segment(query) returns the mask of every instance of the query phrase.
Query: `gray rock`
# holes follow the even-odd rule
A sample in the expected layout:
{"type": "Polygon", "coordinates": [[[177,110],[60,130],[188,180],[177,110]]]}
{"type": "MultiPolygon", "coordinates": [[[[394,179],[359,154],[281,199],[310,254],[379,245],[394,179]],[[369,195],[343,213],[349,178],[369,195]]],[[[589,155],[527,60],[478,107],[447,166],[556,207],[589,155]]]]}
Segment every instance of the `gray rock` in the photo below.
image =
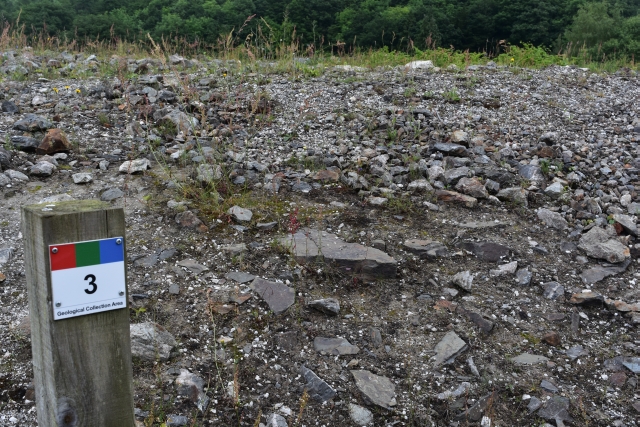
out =
{"type": "Polygon", "coordinates": [[[151,267],[155,265],[159,261],[158,256],[158,255],[154,253],[146,256],[144,256],[135,260],[133,264],[137,267],[151,267]]]}
{"type": "Polygon", "coordinates": [[[457,130],[453,132],[452,132],[450,140],[454,143],[459,143],[468,146],[469,138],[468,133],[462,130],[457,130]]]}
{"type": "Polygon", "coordinates": [[[31,167],[29,171],[30,174],[35,176],[46,177],[51,176],[56,169],[55,165],[49,162],[44,161],[40,161],[31,167]]]}
{"type": "Polygon", "coordinates": [[[537,183],[544,181],[545,178],[539,166],[528,164],[530,165],[522,165],[518,168],[518,172],[520,176],[529,181],[537,183]]]}
{"type": "Polygon", "coordinates": [[[428,180],[424,179],[418,179],[418,180],[411,181],[407,187],[407,190],[412,193],[430,193],[434,191],[433,187],[431,185],[428,180]]]}
{"type": "Polygon", "coordinates": [[[124,192],[118,188],[110,188],[103,192],[100,198],[103,201],[111,201],[120,198],[124,196],[124,192]]]}
{"type": "Polygon", "coordinates": [[[366,400],[374,404],[387,409],[396,405],[397,403],[395,397],[395,384],[385,377],[376,375],[366,370],[352,370],[351,372],[355,379],[357,387],[363,395],[366,400]]]}
{"type": "Polygon", "coordinates": [[[445,169],[440,166],[431,166],[427,171],[427,175],[430,182],[432,183],[436,181],[440,181],[444,180],[444,175],[445,169]]]}
{"type": "Polygon", "coordinates": [[[230,272],[225,275],[225,279],[236,281],[234,282],[243,283],[247,283],[255,279],[257,277],[256,276],[249,273],[243,272],[230,272]]]}
{"type": "Polygon", "coordinates": [[[520,187],[513,187],[500,190],[495,196],[500,200],[510,202],[516,205],[527,207],[528,205],[528,192],[524,189],[520,187]]]}
{"type": "Polygon", "coordinates": [[[447,390],[443,392],[436,395],[436,398],[440,400],[446,400],[455,399],[461,396],[466,393],[470,390],[471,384],[468,382],[463,382],[454,390],[447,390]]]}
{"type": "Polygon", "coordinates": [[[373,416],[372,412],[365,408],[355,404],[351,403],[349,405],[349,413],[351,418],[353,422],[359,426],[366,426],[373,422],[373,416]]]}
{"type": "Polygon", "coordinates": [[[467,154],[467,149],[463,145],[448,143],[435,143],[432,150],[440,152],[446,155],[461,157],[465,157],[467,154]]]}
{"type": "Polygon", "coordinates": [[[474,177],[470,178],[466,177],[462,177],[458,182],[455,187],[457,191],[475,198],[482,199],[488,198],[489,194],[488,190],[485,187],[478,179],[474,177]]]}
{"type": "Polygon", "coordinates": [[[497,194],[500,190],[500,183],[490,179],[485,180],[485,187],[490,194],[497,194]]]}
{"type": "Polygon", "coordinates": [[[611,263],[618,263],[623,261],[630,256],[629,248],[616,239],[616,234],[612,227],[605,229],[596,226],[592,228],[580,238],[578,248],[582,250],[590,257],[599,259],[603,259],[611,263]]]}
{"type": "Polygon", "coordinates": [[[241,222],[247,222],[251,221],[253,214],[249,209],[245,209],[236,205],[228,209],[227,213],[236,221],[241,222]]]}
{"type": "Polygon", "coordinates": [[[366,198],[367,203],[374,206],[381,206],[387,203],[388,202],[388,198],[373,196],[366,198]]]}
{"type": "Polygon", "coordinates": [[[284,417],[280,415],[275,413],[272,413],[266,416],[266,427],[288,427],[288,425],[285,418],[284,417]]]}
{"type": "Polygon", "coordinates": [[[626,232],[634,236],[638,237],[638,231],[636,221],[634,217],[628,215],[618,214],[613,214],[613,220],[620,224],[626,232]]]}
{"type": "Polygon", "coordinates": [[[29,180],[28,176],[18,171],[9,169],[11,170],[5,170],[4,174],[13,181],[24,182],[29,180]]]}
{"type": "Polygon", "coordinates": [[[625,271],[630,264],[631,260],[627,259],[618,265],[608,266],[598,266],[585,270],[580,273],[580,278],[584,284],[593,284],[599,282],[607,277],[619,274],[625,271]]]}
{"type": "Polygon", "coordinates": [[[8,113],[13,114],[19,113],[20,111],[19,107],[14,103],[10,101],[3,101],[1,105],[1,111],[4,112],[8,113]]]}
{"type": "Polygon", "coordinates": [[[294,182],[291,188],[292,191],[301,193],[308,194],[313,188],[310,184],[304,181],[297,181],[295,182],[294,182]]]}
{"type": "Polygon", "coordinates": [[[260,222],[256,224],[256,228],[257,228],[260,230],[265,230],[263,231],[271,230],[277,227],[278,223],[274,221],[273,222],[261,223],[260,222]]]}
{"type": "Polygon", "coordinates": [[[149,159],[135,159],[137,160],[126,161],[120,165],[119,170],[120,173],[134,174],[135,173],[141,173],[145,171],[151,167],[149,159]]]}
{"type": "Polygon", "coordinates": [[[8,151],[2,147],[0,147],[0,166],[7,168],[10,166],[11,162],[12,154],[8,151]]]}
{"type": "Polygon", "coordinates": [[[567,357],[568,357],[572,360],[574,360],[579,357],[589,355],[588,351],[584,349],[585,348],[581,345],[575,345],[567,350],[566,353],[567,357]]]}
{"type": "Polygon", "coordinates": [[[554,384],[547,380],[542,380],[540,386],[543,389],[549,392],[553,393],[557,393],[559,390],[554,384]]]}
{"type": "Polygon", "coordinates": [[[272,311],[276,314],[279,314],[287,310],[295,301],[295,290],[282,283],[267,281],[257,276],[252,282],[250,286],[268,305],[271,311],[272,311]]]}
{"type": "Polygon", "coordinates": [[[193,273],[197,275],[209,270],[207,267],[196,262],[195,260],[191,259],[186,259],[177,263],[178,266],[184,267],[191,271],[193,273]]]}
{"type": "Polygon", "coordinates": [[[480,398],[477,403],[476,403],[467,410],[466,410],[454,418],[455,421],[479,421],[482,417],[482,415],[489,407],[494,405],[499,396],[497,392],[493,392],[480,398]]]}
{"type": "Polygon", "coordinates": [[[558,136],[557,132],[546,132],[539,137],[540,141],[545,143],[549,145],[552,145],[558,142],[558,136]]]}
{"type": "Polygon", "coordinates": [[[43,198],[39,203],[54,203],[64,201],[68,201],[77,200],[68,194],[64,193],[63,194],[59,194],[43,198]]]}
{"type": "Polygon", "coordinates": [[[177,427],[186,426],[189,422],[187,417],[182,415],[169,414],[167,417],[166,421],[167,427],[177,427]]]}
{"type": "Polygon", "coordinates": [[[45,117],[30,113],[26,114],[24,118],[14,123],[13,128],[17,130],[30,132],[41,131],[45,131],[49,129],[55,127],[53,123],[45,118],[45,117]]]}
{"type": "Polygon", "coordinates": [[[201,411],[205,409],[209,400],[204,391],[205,380],[200,377],[192,373],[185,369],[180,369],[180,375],[175,379],[176,390],[177,394],[185,397],[198,406],[201,411]]]}
{"type": "Polygon", "coordinates": [[[438,200],[446,203],[457,204],[462,205],[468,208],[474,208],[478,202],[476,198],[456,192],[447,190],[436,190],[435,194],[438,200]]]}
{"type": "Polygon", "coordinates": [[[491,242],[461,242],[458,247],[472,253],[480,259],[487,262],[497,262],[510,254],[511,250],[507,247],[503,245],[491,242]]]}
{"type": "Polygon", "coordinates": [[[89,183],[93,181],[93,177],[92,174],[88,173],[77,173],[72,175],[72,178],[75,184],[84,184],[89,183]]]}
{"type": "Polygon", "coordinates": [[[456,357],[466,350],[467,350],[468,346],[465,341],[460,338],[454,331],[448,332],[434,348],[435,353],[434,360],[435,367],[445,364],[453,363],[456,357]]]}
{"type": "Polygon", "coordinates": [[[515,274],[517,267],[518,263],[517,261],[513,261],[506,264],[499,265],[497,269],[490,270],[490,275],[494,277],[497,277],[507,275],[515,274]]]}
{"type": "Polygon", "coordinates": [[[543,289],[543,297],[547,299],[554,300],[558,298],[564,294],[564,287],[557,282],[553,281],[552,282],[548,282],[541,285],[543,289]]]}
{"type": "Polygon", "coordinates": [[[497,221],[474,221],[460,222],[456,223],[457,226],[473,230],[481,229],[504,228],[508,225],[507,224],[496,220],[497,221]]]}
{"type": "Polygon", "coordinates": [[[305,380],[306,384],[305,387],[310,397],[319,402],[325,402],[331,400],[338,393],[331,386],[321,379],[311,370],[302,365],[300,372],[305,380]]]}
{"type": "Polygon", "coordinates": [[[535,355],[527,353],[522,353],[511,360],[517,365],[532,365],[537,364],[544,363],[549,360],[547,357],[539,355],[535,355]]]}
{"type": "Polygon", "coordinates": [[[26,136],[12,136],[10,140],[12,146],[22,151],[29,152],[34,152],[40,144],[40,141],[34,138],[26,136]]]}
{"type": "Polygon", "coordinates": [[[199,165],[196,169],[196,179],[201,182],[205,183],[210,184],[221,179],[222,177],[222,170],[220,165],[205,164],[207,163],[199,165]]]}
{"type": "Polygon", "coordinates": [[[519,285],[524,286],[526,286],[530,284],[532,277],[532,273],[527,269],[529,268],[521,268],[523,269],[519,269],[516,273],[516,279],[519,285]]]}
{"type": "Polygon", "coordinates": [[[158,256],[159,260],[165,260],[170,258],[174,256],[178,251],[176,248],[169,248],[161,251],[158,256]]]}
{"type": "Polygon", "coordinates": [[[627,210],[630,215],[640,215],[640,203],[634,202],[632,202],[627,205],[627,210]]]}
{"type": "Polygon", "coordinates": [[[332,338],[316,337],[314,340],[314,349],[319,352],[323,352],[335,355],[346,355],[355,354],[359,353],[360,349],[356,346],[349,343],[346,339],[342,338],[332,338]]]}
{"type": "Polygon", "coordinates": [[[537,212],[538,218],[544,222],[548,227],[553,228],[559,230],[564,230],[568,228],[568,224],[566,220],[562,216],[560,213],[551,211],[544,208],[540,208],[537,212]]]}
{"type": "Polygon", "coordinates": [[[558,421],[556,420],[572,422],[573,420],[568,411],[570,406],[570,401],[568,398],[559,396],[552,396],[551,399],[546,402],[541,409],[537,412],[538,416],[547,420],[558,421]]]}
{"type": "Polygon", "coordinates": [[[183,227],[190,228],[197,228],[203,225],[202,221],[191,211],[186,211],[176,214],[175,219],[176,223],[177,223],[183,227]]]}
{"type": "Polygon", "coordinates": [[[194,130],[199,129],[200,125],[198,119],[178,110],[173,110],[167,114],[160,119],[159,124],[169,122],[174,124],[177,132],[187,135],[192,134],[194,130]]]}
{"type": "Polygon", "coordinates": [[[169,359],[171,351],[177,344],[176,340],[168,331],[158,324],[150,322],[144,323],[130,324],[131,347],[132,355],[142,360],[149,361],[154,361],[156,360],[165,361],[169,359]]]}
{"type": "Polygon", "coordinates": [[[527,406],[528,411],[529,409],[529,413],[532,413],[539,409],[542,405],[542,401],[539,399],[535,397],[531,397],[529,404],[527,406]]]}
{"type": "Polygon", "coordinates": [[[396,277],[397,262],[391,257],[380,250],[355,243],[348,243],[343,241],[334,234],[306,228],[298,230],[293,236],[289,235],[279,240],[282,245],[291,249],[297,261],[303,263],[307,263],[315,261],[328,263],[334,265],[343,272],[352,275],[356,275],[369,279],[391,279],[396,277]]]}
{"type": "Polygon", "coordinates": [[[381,332],[378,328],[372,327],[370,326],[367,331],[369,342],[370,342],[372,346],[376,348],[381,346],[382,342],[382,339],[381,332]]]}
{"type": "Polygon", "coordinates": [[[430,60],[419,60],[415,61],[411,61],[405,65],[405,69],[414,70],[429,70],[434,68],[434,63],[430,60]]]}
{"type": "Polygon", "coordinates": [[[338,300],[334,298],[325,298],[327,299],[322,299],[311,301],[308,305],[313,308],[326,314],[331,315],[338,315],[340,310],[340,304],[338,300]]]}
{"type": "Polygon", "coordinates": [[[7,176],[3,174],[0,174],[0,187],[4,187],[11,184],[11,179],[7,176]]]}
{"type": "Polygon", "coordinates": [[[564,186],[559,182],[554,182],[545,188],[544,193],[544,194],[553,199],[557,199],[561,197],[565,190],[564,191],[564,186]]]}
{"type": "Polygon", "coordinates": [[[640,372],[640,357],[619,357],[614,359],[618,359],[622,366],[623,366],[635,374],[639,374],[640,372]]]}
{"type": "Polygon", "coordinates": [[[469,167],[459,167],[452,169],[446,170],[444,176],[445,183],[449,185],[456,185],[463,177],[467,177],[469,173],[469,167]]]}
{"type": "Polygon", "coordinates": [[[422,258],[428,258],[433,259],[448,256],[448,249],[441,243],[436,241],[416,239],[411,239],[404,242],[403,247],[407,251],[418,255],[422,258]]]}
{"type": "Polygon", "coordinates": [[[471,292],[473,287],[473,280],[474,276],[468,271],[464,271],[456,274],[451,278],[452,282],[461,288],[467,291],[467,292],[471,292]]]}
{"type": "Polygon", "coordinates": [[[220,246],[220,250],[227,252],[232,256],[236,256],[242,253],[247,251],[247,245],[244,243],[240,243],[236,244],[232,244],[224,245],[220,246]]]}
{"type": "Polygon", "coordinates": [[[11,258],[13,254],[14,250],[13,248],[0,248],[0,266],[8,262],[11,258]]]}

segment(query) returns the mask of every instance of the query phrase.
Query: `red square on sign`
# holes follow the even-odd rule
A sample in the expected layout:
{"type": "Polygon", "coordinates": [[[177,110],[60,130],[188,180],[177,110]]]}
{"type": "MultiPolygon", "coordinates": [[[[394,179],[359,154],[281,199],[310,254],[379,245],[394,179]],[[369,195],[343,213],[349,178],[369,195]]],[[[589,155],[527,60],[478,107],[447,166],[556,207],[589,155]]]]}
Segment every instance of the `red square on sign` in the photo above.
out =
{"type": "Polygon", "coordinates": [[[72,268],[76,268],[76,261],[75,244],[67,244],[65,245],[60,245],[50,246],[49,253],[50,251],[51,269],[52,271],[72,268]],[[54,248],[57,249],[54,254],[54,248]]]}

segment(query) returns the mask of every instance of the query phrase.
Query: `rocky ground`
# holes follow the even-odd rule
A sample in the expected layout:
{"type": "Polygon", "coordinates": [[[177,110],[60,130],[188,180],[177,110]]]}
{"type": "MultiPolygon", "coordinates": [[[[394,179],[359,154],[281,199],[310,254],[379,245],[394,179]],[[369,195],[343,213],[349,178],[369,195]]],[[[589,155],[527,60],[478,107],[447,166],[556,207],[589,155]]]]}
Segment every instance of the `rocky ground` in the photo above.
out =
{"type": "Polygon", "coordinates": [[[136,416],[139,425],[302,426],[531,426],[535,425],[634,426],[639,422],[640,312],[638,217],[640,210],[640,80],[633,70],[604,76],[568,66],[535,70],[484,65],[440,70],[427,63],[375,70],[296,63],[296,70],[282,72],[278,64],[208,60],[100,58],[51,52],[39,56],[28,50],[2,53],[0,147],[0,426],[36,426],[36,419],[20,205],[98,198],[125,209],[136,416]]]}

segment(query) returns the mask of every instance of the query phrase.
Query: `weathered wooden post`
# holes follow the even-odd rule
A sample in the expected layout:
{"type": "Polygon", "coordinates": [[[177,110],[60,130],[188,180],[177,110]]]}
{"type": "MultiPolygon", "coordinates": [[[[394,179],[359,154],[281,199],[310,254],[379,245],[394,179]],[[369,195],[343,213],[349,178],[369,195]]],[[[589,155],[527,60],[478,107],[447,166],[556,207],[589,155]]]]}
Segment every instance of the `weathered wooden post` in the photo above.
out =
{"type": "Polygon", "coordinates": [[[112,207],[107,203],[90,200],[60,202],[22,207],[22,221],[25,244],[25,264],[30,313],[34,379],[39,427],[134,427],[131,349],[127,303],[124,214],[122,209],[112,207]]]}

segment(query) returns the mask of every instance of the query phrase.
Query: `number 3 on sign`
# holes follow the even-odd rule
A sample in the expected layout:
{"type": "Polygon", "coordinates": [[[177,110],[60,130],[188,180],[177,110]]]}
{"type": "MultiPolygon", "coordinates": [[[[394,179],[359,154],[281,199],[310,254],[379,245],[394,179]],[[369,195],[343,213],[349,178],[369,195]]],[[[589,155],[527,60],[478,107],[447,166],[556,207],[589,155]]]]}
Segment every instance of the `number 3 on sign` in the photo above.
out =
{"type": "Polygon", "coordinates": [[[83,291],[88,294],[92,294],[96,292],[97,288],[97,284],[95,282],[96,278],[93,274],[89,274],[84,278],[85,282],[86,280],[90,280],[89,283],[90,286],[92,286],[92,290],[86,289],[83,291]]]}

